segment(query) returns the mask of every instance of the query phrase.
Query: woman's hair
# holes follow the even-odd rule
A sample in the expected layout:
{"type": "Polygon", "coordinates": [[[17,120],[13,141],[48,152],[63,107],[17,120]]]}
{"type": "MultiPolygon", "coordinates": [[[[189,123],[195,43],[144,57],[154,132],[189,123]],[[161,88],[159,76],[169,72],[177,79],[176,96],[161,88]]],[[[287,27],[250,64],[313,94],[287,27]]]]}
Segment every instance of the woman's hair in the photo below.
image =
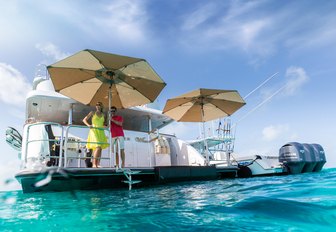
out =
{"type": "Polygon", "coordinates": [[[100,104],[98,105],[102,106],[100,107],[101,113],[103,113],[104,107],[102,102],[97,102],[96,105],[100,104]]]}

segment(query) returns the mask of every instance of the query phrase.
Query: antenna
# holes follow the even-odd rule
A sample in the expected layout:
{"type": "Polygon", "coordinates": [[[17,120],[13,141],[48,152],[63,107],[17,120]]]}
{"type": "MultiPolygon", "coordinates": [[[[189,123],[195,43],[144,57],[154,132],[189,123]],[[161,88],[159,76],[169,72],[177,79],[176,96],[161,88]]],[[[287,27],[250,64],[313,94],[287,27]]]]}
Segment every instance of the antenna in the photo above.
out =
{"type": "MultiPolygon", "coordinates": [[[[252,113],[267,102],[273,97],[281,91],[288,85],[286,84],[287,85],[283,86],[274,93],[269,97],[259,104],[236,122],[232,125],[230,120],[227,122],[224,121],[223,129],[220,128],[220,124],[218,127],[218,135],[220,134],[220,130],[223,130],[224,137],[226,132],[228,136],[233,130],[233,138],[235,138],[236,134],[236,127],[238,123],[244,119],[249,115],[252,113]],[[227,125],[225,124],[226,122],[227,124],[227,125]]],[[[278,72],[275,73],[269,77],[254,89],[243,98],[244,100],[247,98],[263,86],[272,79],[280,73],[278,72]]],[[[230,149],[230,151],[234,151],[235,141],[233,139],[232,146],[230,149]]],[[[219,123],[221,123],[220,119],[219,118],[219,123]]],[[[200,134],[201,133],[200,131],[200,127],[199,130],[200,134]]],[[[205,134],[203,136],[205,139],[205,134]]],[[[213,129],[213,125],[212,123],[212,127],[213,129]]]]}
{"type": "Polygon", "coordinates": [[[247,98],[257,90],[265,84],[279,73],[277,72],[275,73],[271,76],[268,78],[257,87],[249,93],[243,98],[245,100],[247,98]]]}
{"type": "Polygon", "coordinates": [[[287,87],[287,84],[286,84],[280,88],[270,96],[263,101],[251,110],[236,122],[234,126],[236,126],[236,124],[244,119],[249,115],[259,108],[266,103],[272,98],[280,92],[286,87],[287,87]]]}
{"type": "MultiPolygon", "coordinates": [[[[234,130],[233,135],[235,139],[236,136],[236,128],[237,124],[248,116],[263,105],[267,102],[277,94],[283,90],[287,85],[287,84],[280,88],[270,96],[255,107],[246,114],[235,123],[231,126],[230,130],[234,130]]],[[[268,78],[253,90],[249,93],[243,98],[244,100],[247,98],[257,90],[260,88],[273,78],[278,75],[279,72],[276,72],[268,78]]],[[[232,151],[234,151],[235,144],[235,140],[234,139],[232,146],[232,151]]]]}

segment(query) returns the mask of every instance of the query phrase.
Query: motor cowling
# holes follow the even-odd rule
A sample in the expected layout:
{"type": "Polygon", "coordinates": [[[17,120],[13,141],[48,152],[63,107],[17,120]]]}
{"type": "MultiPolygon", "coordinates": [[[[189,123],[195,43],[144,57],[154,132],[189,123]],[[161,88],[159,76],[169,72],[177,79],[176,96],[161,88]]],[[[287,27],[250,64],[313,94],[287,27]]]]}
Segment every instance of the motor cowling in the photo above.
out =
{"type": "Polygon", "coordinates": [[[321,170],[323,166],[326,162],[325,154],[323,149],[321,145],[317,144],[311,144],[294,142],[290,142],[282,146],[279,151],[279,162],[283,164],[287,169],[289,174],[295,174],[309,172],[317,172],[321,170]]]}
{"type": "Polygon", "coordinates": [[[279,151],[279,162],[284,164],[287,168],[289,173],[292,174],[296,174],[301,173],[306,162],[305,161],[305,151],[303,145],[299,143],[295,142],[291,142],[282,146],[279,151]]]}
{"type": "Polygon", "coordinates": [[[313,148],[316,160],[316,165],[314,169],[313,168],[313,172],[317,172],[321,171],[321,170],[326,162],[326,159],[325,152],[322,146],[318,144],[311,144],[311,145],[313,148]]]}

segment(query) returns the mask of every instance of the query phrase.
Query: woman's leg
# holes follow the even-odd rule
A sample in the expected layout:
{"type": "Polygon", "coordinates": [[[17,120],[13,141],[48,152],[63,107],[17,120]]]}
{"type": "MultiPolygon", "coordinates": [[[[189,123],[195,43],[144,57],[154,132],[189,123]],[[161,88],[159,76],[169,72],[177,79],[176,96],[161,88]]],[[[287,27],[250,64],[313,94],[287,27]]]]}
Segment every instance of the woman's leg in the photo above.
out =
{"type": "Polygon", "coordinates": [[[96,152],[96,166],[99,167],[100,167],[101,154],[102,150],[101,147],[97,147],[96,152]]]}
{"type": "Polygon", "coordinates": [[[93,152],[93,156],[92,163],[93,164],[92,167],[95,168],[97,167],[97,161],[96,156],[97,150],[96,148],[93,152]]]}
{"type": "Polygon", "coordinates": [[[100,163],[101,151],[101,147],[97,147],[94,152],[93,157],[93,168],[97,168],[98,167],[100,163]]]}

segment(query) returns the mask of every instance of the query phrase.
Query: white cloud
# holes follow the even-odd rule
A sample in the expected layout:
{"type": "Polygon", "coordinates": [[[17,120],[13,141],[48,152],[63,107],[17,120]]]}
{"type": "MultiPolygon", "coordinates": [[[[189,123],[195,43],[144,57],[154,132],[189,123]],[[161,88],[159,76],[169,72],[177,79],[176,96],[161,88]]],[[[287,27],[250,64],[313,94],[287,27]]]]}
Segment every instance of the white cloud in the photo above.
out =
{"type": "Polygon", "coordinates": [[[103,13],[93,17],[93,22],[95,23],[94,28],[97,29],[95,33],[104,32],[108,32],[103,34],[109,36],[107,37],[118,38],[130,42],[137,43],[146,41],[146,34],[148,31],[146,28],[146,23],[148,19],[147,14],[143,6],[143,2],[139,1],[121,0],[111,2],[107,5],[104,4],[102,8],[103,13]]]}
{"type": "Polygon", "coordinates": [[[53,59],[53,61],[57,61],[63,59],[71,54],[67,53],[65,53],[61,51],[60,50],[57,46],[50,42],[45,42],[47,43],[40,44],[36,44],[35,47],[42,52],[42,54],[46,55],[49,58],[53,59]]]}
{"type": "Polygon", "coordinates": [[[271,17],[262,15],[250,17],[249,15],[253,14],[258,11],[258,7],[262,5],[263,1],[247,2],[243,2],[233,1],[229,7],[229,11],[224,17],[220,24],[219,30],[224,29],[223,31],[227,31],[223,28],[232,28],[228,30],[231,32],[233,32],[226,35],[228,39],[234,47],[239,47],[248,52],[256,53],[260,55],[264,55],[269,53],[273,49],[267,41],[263,35],[263,33],[271,27],[271,17]]]}
{"type": "Polygon", "coordinates": [[[213,16],[217,8],[215,4],[210,3],[210,4],[205,5],[201,8],[195,9],[197,10],[188,15],[182,25],[182,29],[185,30],[191,30],[195,28],[204,22],[212,16],[213,16]]]}
{"type": "Polygon", "coordinates": [[[4,63],[0,63],[0,101],[2,101],[7,104],[19,106],[23,106],[25,103],[25,99],[27,94],[32,88],[31,84],[29,84],[26,78],[17,70],[10,65],[4,63]]]}
{"type": "Polygon", "coordinates": [[[86,1],[84,5],[82,1],[72,1],[60,0],[51,4],[45,1],[41,1],[30,3],[31,7],[36,10],[43,11],[43,14],[48,15],[49,19],[53,21],[50,34],[57,33],[56,35],[67,35],[67,40],[79,39],[87,40],[91,43],[96,43],[109,41],[109,43],[119,46],[127,44],[129,46],[143,44],[147,44],[150,39],[151,31],[147,29],[148,13],[146,10],[146,1],[123,0],[105,1],[86,1]]]}
{"type": "Polygon", "coordinates": [[[289,130],[289,126],[287,125],[272,125],[265,127],[262,131],[262,136],[264,140],[269,141],[273,141],[277,139],[282,135],[288,132],[289,130]]]}
{"type": "MultiPolygon", "coordinates": [[[[8,112],[8,116],[9,115],[14,119],[19,119],[19,121],[20,123],[25,120],[25,107],[16,107],[14,108],[9,108],[8,112]]],[[[23,126],[20,124],[16,124],[18,125],[11,125],[17,127],[15,128],[20,128],[23,126]]]]}
{"type": "Polygon", "coordinates": [[[163,133],[169,134],[176,135],[177,138],[187,140],[191,140],[195,139],[200,138],[200,131],[198,127],[199,125],[199,123],[188,123],[178,122],[174,122],[161,129],[160,132],[163,133]]]}
{"type": "Polygon", "coordinates": [[[335,46],[334,42],[336,38],[336,30],[335,25],[336,21],[336,17],[332,10],[329,12],[319,12],[318,18],[313,14],[307,14],[298,21],[300,23],[296,23],[289,27],[290,31],[288,33],[304,29],[304,25],[309,25],[309,30],[304,30],[300,33],[295,34],[295,36],[288,37],[285,41],[285,45],[290,48],[295,49],[308,49],[316,47],[325,47],[329,46],[329,49],[335,46]]]}
{"type": "Polygon", "coordinates": [[[231,1],[226,18],[227,19],[236,18],[242,15],[248,14],[248,13],[252,11],[259,6],[263,4],[263,1],[231,1]]]}
{"type": "Polygon", "coordinates": [[[268,17],[262,15],[257,17],[245,16],[247,15],[260,4],[260,2],[246,3],[236,2],[236,1],[224,6],[220,4],[216,5],[212,4],[202,6],[191,13],[186,18],[181,27],[182,33],[181,39],[183,43],[189,46],[193,46],[197,45],[200,48],[228,49],[237,48],[242,51],[263,56],[268,55],[273,49],[273,48],[262,35],[272,26],[268,17]]]}
{"type": "Polygon", "coordinates": [[[254,21],[248,22],[242,25],[240,31],[237,33],[241,35],[237,38],[240,38],[241,44],[244,49],[247,50],[252,46],[253,47],[258,37],[261,33],[264,28],[266,28],[268,24],[267,20],[256,20],[254,21]]]}
{"type": "Polygon", "coordinates": [[[287,83],[285,88],[283,92],[286,95],[294,95],[309,79],[304,69],[300,67],[296,67],[292,66],[293,67],[289,67],[286,71],[286,75],[287,83]]]}
{"type": "Polygon", "coordinates": [[[63,18],[67,23],[67,25],[84,32],[86,37],[93,39],[106,41],[108,39],[111,43],[115,43],[131,45],[133,44],[137,45],[141,43],[148,42],[149,31],[147,28],[148,15],[145,6],[146,1],[116,0],[115,1],[93,2],[89,2],[84,6],[82,2],[58,1],[51,5],[49,3],[45,3],[43,9],[47,11],[52,15],[63,18]]]}
{"type": "MultiPolygon", "coordinates": [[[[310,49],[321,47],[330,46],[335,47],[336,31],[335,27],[336,17],[328,8],[317,4],[315,8],[310,5],[294,2],[283,4],[274,10],[274,4],[269,1],[227,1],[224,3],[221,2],[216,4],[212,3],[200,6],[188,15],[182,23],[180,38],[183,44],[196,49],[237,49],[237,51],[245,52],[251,59],[250,64],[257,65],[261,63],[268,57],[277,52],[280,48],[287,48],[289,52],[295,51],[299,48],[310,49]],[[308,12],[303,15],[302,12],[308,12]]],[[[334,3],[328,3],[330,7],[334,7],[334,3]]]]}
{"type": "Polygon", "coordinates": [[[284,97],[296,95],[304,85],[305,84],[309,81],[309,78],[305,71],[302,67],[298,67],[292,66],[288,68],[287,68],[285,76],[285,84],[284,84],[280,87],[274,87],[276,86],[261,89],[261,91],[260,92],[263,100],[262,104],[266,103],[267,102],[277,95],[284,97]]]}

